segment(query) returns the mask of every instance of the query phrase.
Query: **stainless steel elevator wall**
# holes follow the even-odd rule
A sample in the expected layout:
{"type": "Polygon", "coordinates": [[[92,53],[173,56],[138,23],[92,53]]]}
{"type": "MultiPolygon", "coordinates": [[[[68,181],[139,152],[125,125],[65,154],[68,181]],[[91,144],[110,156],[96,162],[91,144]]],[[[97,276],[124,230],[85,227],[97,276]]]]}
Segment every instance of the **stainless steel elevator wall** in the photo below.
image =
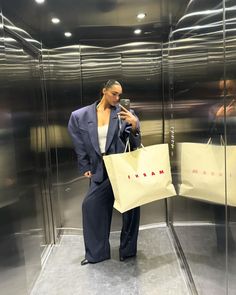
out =
{"type": "MultiPolygon", "coordinates": [[[[236,16],[235,1],[225,1],[225,44],[224,42],[225,50],[225,94],[226,108],[229,102],[236,98],[236,33],[236,21],[235,23],[236,16]]],[[[234,276],[236,272],[235,253],[235,244],[236,222],[236,208],[229,205],[227,209],[226,225],[227,239],[228,255],[227,259],[228,263],[227,269],[228,273],[228,294],[234,294],[236,289],[234,276]]],[[[230,115],[226,115],[226,137],[228,145],[236,145],[236,126],[235,107],[234,103],[234,112],[230,115]]],[[[226,167],[227,174],[232,174],[235,172],[230,169],[226,167]]],[[[226,148],[226,158],[230,156],[229,152],[226,148]]],[[[231,185],[227,183],[227,191],[229,187],[231,185]]],[[[228,200],[228,194],[226,197],[226,203],[228,200]]],[[[236,181],[234,177],[233,182],[236,181]]],[[[235,159],[235,156],[232,158],[235,159]]]]}
{"type": "Polygon", "coordinates": [[[80,46],[72,46],[43,51],[43,57],[44,71],[46,70],[45,80],[47,87],[48,108],[49,108],[48,117],[49,127],[49,145],[51,157],[52,177],[52,190],[51,190],[53,202],[54,213],[57,235],[60,235],[61,228],[69,227],[72,228],[78,228],[81,223],[80,218],[80,209],[76,202],[85,191],[86,185],[85,181],[78,172],[76,156],[72,148],[72,144],[67,130],[67,126],[71,111],[82,106],[82,85],[80,55],[80,46]],[[77,225],[77,218],[79,222],[77,225]]]}
{"type": "MultiPolygon", "coordinates": [[[[171,154],[172,166],[176,187],[181,183],[180,158],[177,157],[178,143],[187,142],[207,144],[208,139],[212,137],[214,145],[222,146],[225,152],[223,160],[215,159],[222,169],[222,186],[224,190],[223,203],[217,204],[213,197],[211,202],[204,200],[204,193],[210,187],[213,191],[219,181],[215,178],[215,184],[207,180],[210,171],[198,171],[202,173],[207,174],[205,186],[202,187],[202,200],[180,196],[169,201],[170,218],[178,237],[188,263],[199,294],[210,294],[214,288],[214,294],[235,294],[235,284],[231,276],[235,271],[234,263],[235,259],[235,207],[227,206],[228,196],[230,189],[229,175],[235,173],[228,169],[226,158],[236,161],[234,157],[230,154],[227,147],[235,144],[235,111],[230,114],[226,108],[235,96],[235,7],[233,1],[197,1],[190,1],[184,15],[170,34],[169,42],[164,45],[163,59],[165,96],[167,103],[166,113],[169,120],[168,131],[164,133],[169,140],[172,149],[171,154]],[[220,107],[224,110],[220,118],[216,116],[220,107]],[[220,143],[220,135],[224,139],[224,143],[220,143]]],[[[192,162],[197,163],[193,153],[192,162]]]]}
{"type": "Polygon", "coordinates": [[[47,110],[45,97],[42,83],[43,79],[42,70],[40,66],[40,54],[41,43],[35,40],[25,31],[11,23],[5,16],[1,15],[1,20],[4,26],[1,25],[1,68],[0,131],[1,148],[0,175],[0,252],[0,262],[1,266],[0,285],[1,291],[5,294],[27,294],[31,289],[41,269],[41,258],[50,244],[54,241],[52,229],[48,228],[53,225],[49,222],[46,202],[50,202],[49,191],[49,161],[47,149],[47,137],[46,132],[47,110]]]}
{"type": "Polygon", "coordinates": [[[7,100],[9,88],[8,80],[6,78],[7,66],[4,40],[3,21],[2,17],[0,17],[0,64],[1,68],[0,77],[1,84],[0,115],[0,152],[1,156],[0,165],[0,265],[0,287],[4,290],[8,289],[13,294],[16,290],[15,283],[17,287],[19,294],[25,294],[27,286],[23,254],[22,235],[16,235],[22,232],[18,225],[21,221],[19,210],[21,206],[17,193],[16,184],[16,175],[15,148],[13,134],[14,126],[12,123],[12,111],[9,101],[7,100]],[[16,265],[21,267],[14,269],[16,265]],[[22,261],[23,265],[21,266],[22,261]]]}
{"type": "MultiPolygon", "coordinates": [[[[170,132],[174,137],[174,144],[172,144],[172,162],[173,171],[176,177],[176,185],[180,180],[178,173],[179,169],[179,164],[176,157],[177,143],[186,142],[191,142],[206,143],[211,136],[211,129],[213,122],[210,114],[212,107],[221,101],[222,93],[218,86],[219,80],[223,77],[224,61],[222,21],[223,18],[222,1],[205,3],[196,1],[190,4],[186,13],[179,21],[177,27],[172,31],[168,45],[168,54],[167,52],[169,82],[168,89],[165,90],[169,92],[169,104],[168,109],[170,121],[170,129],[174,132],[170,132]],[[209,9],[208,15],[199,13],[205,9],[209,9]],[[215,9],[219,10],[215,13],[210,11],[215,9]]],[[[214,218],[212,208],[215,206],[205,202],[196,201],[181,197],[177,199],[173,199],[173,218],[174,222],[185,221],[195,222],[203,221],[212,222],[214,218]]]]}
{"type": "Polygon", "coordinates": [[[1,274],[0,284],[8,294],[18,293],[19,294],[26,294],[26,290],[31,288],[41,268],[41,254],[46,244],[44,224],[44,216],[42,206],[41,194],[43,190],[41,186],[45,180],[44,172],[45,168],[44,154],[34,149],[34,140],[39,140],[40,134],[36,134],[38,128],[42,127],[42,116],[44,116],[44,111],[41,96],[40,78],[37,58],[25,51],[20,43],[5,32],[3,36],[5,57],[3,60],[2,75],[1,108],[1,160],[1,204],[0,208],[1,212],[0,217],[1,246],[0,250],[1,260],[1,274]]]}

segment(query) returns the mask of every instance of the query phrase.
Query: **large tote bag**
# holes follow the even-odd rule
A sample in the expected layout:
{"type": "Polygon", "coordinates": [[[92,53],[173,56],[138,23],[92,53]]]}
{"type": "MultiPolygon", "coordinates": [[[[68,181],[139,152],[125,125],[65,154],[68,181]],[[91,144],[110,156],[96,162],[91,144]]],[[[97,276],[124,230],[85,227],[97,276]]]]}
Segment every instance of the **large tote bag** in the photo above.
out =
{"type": "Polygon", "coordinates": [[[236,206],[236,146],[219,146],[210,144],[192,143],[181,143],[177,145],[178,150],[180,169],[180,178],[179,195],[215,203],[220,204],[227,204],[232,206],[236,206]]]}
{"type": "Polygon", "coordinates": [[[155,145],[144,147],[134,151],[104,156],[104,160],[107,171],[112,187],[115,199],[114,206],[116,209],[122,213],[136,207],[153,201],[176,195],[176,192],[172,182],[170,167],[168,144],[158,144],[160,145],[155,145]]]}

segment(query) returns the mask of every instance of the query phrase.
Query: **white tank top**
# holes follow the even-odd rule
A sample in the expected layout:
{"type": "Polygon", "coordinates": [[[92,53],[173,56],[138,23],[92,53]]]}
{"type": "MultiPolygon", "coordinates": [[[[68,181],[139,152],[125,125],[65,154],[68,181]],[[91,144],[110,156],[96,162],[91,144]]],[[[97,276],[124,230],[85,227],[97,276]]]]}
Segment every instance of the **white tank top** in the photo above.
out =
{"type": "Polygon", "coordinates": [[[98,135],[99,145],[101,153],[105,153],[106,139],[107,138],[108,124],[107,125],[99,126],[98,127],[98,135]]]}

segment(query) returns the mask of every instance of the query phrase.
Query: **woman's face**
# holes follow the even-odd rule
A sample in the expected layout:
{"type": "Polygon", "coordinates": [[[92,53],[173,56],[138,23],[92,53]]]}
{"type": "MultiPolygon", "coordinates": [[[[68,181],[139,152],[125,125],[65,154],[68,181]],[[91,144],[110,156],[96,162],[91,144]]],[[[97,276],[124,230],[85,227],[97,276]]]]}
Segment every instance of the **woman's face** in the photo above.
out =
{"type": "Polygon", "coordinates": [[[221,80],[219,83],[219,87],[222,93],[223,93],[224,89],[225,86],[225,91],[226,95],[235,95],[236,93],[236,84],[234,80],[226,80],[224,83],[224,80],[221,80]]]}
{"type": "Polygon", "coordinates": [[[114,85],[107,89],[105,88],[104,87],[103,92],[106,102],[112,106],[114,106],[118,103],[120,99],[120,95],[122,94],[122,87],[119,85],[114,85]]]}

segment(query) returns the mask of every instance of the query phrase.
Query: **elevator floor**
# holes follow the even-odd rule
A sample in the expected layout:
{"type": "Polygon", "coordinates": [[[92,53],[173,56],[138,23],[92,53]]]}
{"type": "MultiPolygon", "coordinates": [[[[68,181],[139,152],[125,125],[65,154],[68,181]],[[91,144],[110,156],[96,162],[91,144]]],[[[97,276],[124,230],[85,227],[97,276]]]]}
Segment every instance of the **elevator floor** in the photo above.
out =
{"type": "MultiPolygon", "coordinates": [[[[199,295],[227,295],[225,294],[236,295],[236,282],[235,278],[236,268],[236,250],[235,246],[236,236],[236,226],[235,223],[230,225],[230,230],[232,237],[227,241],[229,241],[227,257],[226,255],[224,234],[225,228],[224,226],[218,228],[218,239],[222,242],[217,245],[216,225],[203,225],[175,226],[175,230],[177,234],[191,272],[197,291],[199,295]],[[234,240],[234,247],[232,247],[232,243],[234,240]]],[[[229,231],[228,233],[228,239],[229,237],[229,231]]]]}
{"type": "Polygon", "coordinates": [[[83,237],[78,235],[63,236],[59,245],[55,246],[30,295],[78,295],[82,294],[89,295],[105,294],[120,295],[182,295],[189,294],[185,283],[184,276],[179,265],[178,260],[168,234],[166,227],[154,227],[140,230],[138,245],[138,254],[136,258],[132,258],[121,263],[118,258],[119,236],[118,232],[112,233],[110,238],[111,248],[111,259],[97,264],[92,264],[81,266],[80,262],[83,258],[84,251],[83,244],[83,237]]]}

